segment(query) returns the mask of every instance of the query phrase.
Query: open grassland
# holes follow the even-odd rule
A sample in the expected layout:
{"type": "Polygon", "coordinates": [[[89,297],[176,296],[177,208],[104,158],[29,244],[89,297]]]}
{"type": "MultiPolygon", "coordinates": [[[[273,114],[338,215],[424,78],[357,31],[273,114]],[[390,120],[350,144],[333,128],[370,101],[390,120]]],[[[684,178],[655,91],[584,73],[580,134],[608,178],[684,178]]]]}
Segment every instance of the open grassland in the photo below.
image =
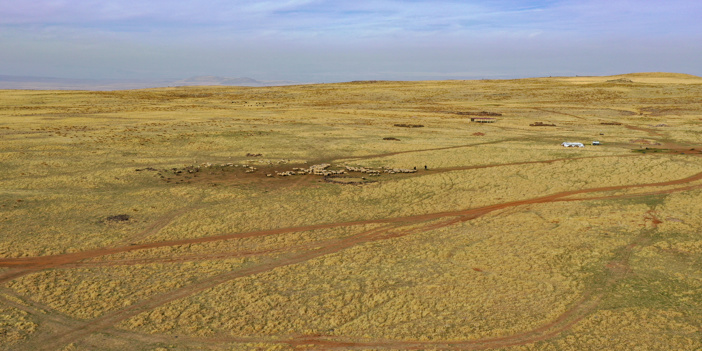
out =
{"type": "Polygon", "coordinates": [[[0,91],[0,350],[153,350],[346,349],[379,350],[411,349],[502,350],[700,350],[702,341],[702,78],[675,74],[632,74],[612,77],[566,77],[513,80],[411,82],[365,82],[261,88],[189,87],[107,92],[71,91],[0,91]],[[471,123],[483,110],[497,115],[495,123],[471,123]],[[563,148],[563,141],[582,142],[585,148],[563,148]],[[328,175],[311,175],[319,164],[328,175]]]}

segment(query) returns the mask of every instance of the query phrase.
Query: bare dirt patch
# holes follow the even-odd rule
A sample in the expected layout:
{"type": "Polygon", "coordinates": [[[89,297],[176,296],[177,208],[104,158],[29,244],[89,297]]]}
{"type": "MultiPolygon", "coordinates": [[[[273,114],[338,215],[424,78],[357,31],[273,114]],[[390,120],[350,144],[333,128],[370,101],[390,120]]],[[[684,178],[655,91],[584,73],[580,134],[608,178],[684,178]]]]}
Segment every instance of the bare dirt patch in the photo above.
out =
{"type": "Polygon", "coordinates": [[[531,124],[529,124],[529,126],[536,127],[554,127],[557,125],[553,124],[546,123],[540,122],[535,122],[531,124]]]}
{"type": "Polygon", "coordinates": [[[330,183],[340,184],[345,185],[359,185],[378,182],[374,180],[369,180],[364,177],[324,177],[324,181],[330,183]]]}
{"type": "Polygon", "coordinates": [[[500,113],[484,111],[479,111],[481,112],[455,112],[455,114],[459,115],[478,116],[495,117],[504,116],[500,113]]]}
{"type": "Polygon", "coordinates": [[[129,215],[125,214],[121,214],[117,215],[113,215],[106,217],[105,221],[110,222],[125,222],[130,220],[131,218],[129,215]]]}
{"type": "Polygon", "coordinates": [[[413,128],[420,128],[425,126],[421,124],[420,124],[394,124],[395,127],[413,128]]]}

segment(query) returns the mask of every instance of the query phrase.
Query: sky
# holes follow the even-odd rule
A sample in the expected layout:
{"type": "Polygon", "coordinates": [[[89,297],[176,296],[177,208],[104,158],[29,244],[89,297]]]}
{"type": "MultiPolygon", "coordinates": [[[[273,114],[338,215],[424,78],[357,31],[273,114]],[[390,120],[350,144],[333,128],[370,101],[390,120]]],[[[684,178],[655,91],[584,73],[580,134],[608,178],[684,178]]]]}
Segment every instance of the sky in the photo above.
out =
{"type": "Polygon", "coordinates": [[[586,75],[609,75],[636,72],[672,72],[702,75],[702,0],[491,0],[458,1],[454,0],[362,0],[346,1],[302,0],[259,1],[223,0],[0,0],[0,75],[33,76],[87,79],[176,79],[202,75],[307,82],[334,82],[356,80],[406,80],[507,78],[586,75]]]}

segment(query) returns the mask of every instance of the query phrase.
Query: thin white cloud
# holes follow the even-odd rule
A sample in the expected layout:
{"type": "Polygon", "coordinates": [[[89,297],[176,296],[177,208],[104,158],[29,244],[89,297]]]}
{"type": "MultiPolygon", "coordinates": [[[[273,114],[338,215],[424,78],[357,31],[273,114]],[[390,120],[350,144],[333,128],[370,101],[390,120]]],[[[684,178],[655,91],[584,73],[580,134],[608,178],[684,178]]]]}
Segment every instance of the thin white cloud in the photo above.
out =
{"type": "Polygon", "coordinates": [[[689,0],[654,1],[650,0],[499,0],[493,1],[431,0],[366,0],[348,1],[316,0],[246,1],[240,0],[49,0],[0,0],[0,69],[1,73],[27,71],[32,64],[38,67],[34,70],[65,72],[78,76],[98,74],[101,70],[107,75],[128,72],[151,72],[155,76],[175,77],[197,73],[247,75],[259,74],[256,78],[308,80],[303,76],[342,79],[365,75],[381,78],[383,74],[395,76],[402,74],[416,78],[443,77],[481,71],[496,75],[524,72],[575,71],[581,73],[596,66],[619,67],[615,58],[590,53],[609,52],[632,60],[633,54],[642,63],[636,67],[645,68],[647,62],[661,70],[699,66],[692,54],[701,50],[693,44],[702,39],[702,2],[689,0]],[[676,50],[675,43],[688,43],[681,56],[662,60],[655,50],[676,50]]]}
{"type": "Polygon", "coordinates": [[[353,2],[312,0],[251,1],[197,0],[168,1],[162,0],[74,0],[70,1],[52,0],[19,1],[11,0],[0,0],[0,25],[56,25],[68,27],[86,27],[120,31],[127,27],[148,29],[157,31],[188,27],[195,32],[204,28],[222,28],[234,35],[240,32],[257,35],[274,34],[305,37],[316,34],[340,37],[378,35],[416,34],[420,32],[435,33],[472,33],[483,34],[500,33],[512,30],[530,35],[535,32],[600,33],[614,31],[632,33],[670,32],[678,28],[686,30],[700,29],[699,18],[702,11],[702,2],[677,0],[664,2],[647,0],[630,1],[604,0],[580,1],[567,0],[561,1],[403,1],[392,0],[370,1],[362,0],[353,2]]]}

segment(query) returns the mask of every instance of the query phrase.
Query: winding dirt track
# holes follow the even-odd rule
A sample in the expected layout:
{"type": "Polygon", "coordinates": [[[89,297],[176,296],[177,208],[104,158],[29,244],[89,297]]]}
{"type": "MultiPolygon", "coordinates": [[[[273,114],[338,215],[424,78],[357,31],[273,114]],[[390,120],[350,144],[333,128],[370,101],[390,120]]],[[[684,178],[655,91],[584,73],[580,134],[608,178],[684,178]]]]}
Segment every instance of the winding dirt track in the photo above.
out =
{"type": "MultiPolygon", "coordinates": [[[[646,243],[649,233],[648,229],[643,229],[641,235],[615,253],[615,258],[603,266],[609,277],[600,285],[590,287],[579,300],[573,301],[564,313],[536,328],[509,335],[461,341],[435,340],[430,341],[377,339],[328,335],[274,335],[255,337],[213,337],[207,338],[187,337],[178,339],[165,335],[149,335],[116,329],[116,324],[138,314],[243,277],[251,276],[283,267],[302,263],[364,244],[410,235],[453,225],[505,209],[532,204],[626,198],[655,194],[665,194],[702,188],[702,172],[688,177],[664,182],[623,185],[574,190],[475,208],[389,218],[314,224],[304,226],[222,234],[217,236],[150,242],[145,242],[179,217],[204,206],[196,205],[175,210],[157,219],[144,230],[111,246],[62,255],[0,259],[0,266],[9,269],[0,273],[0,303],[25,311],[51,325],[52,335],[39,334],[37,338],[24,346],[29,349],[42,350],[62,349],[64,345],[81,341],[80,346],[86,346],[84,338],[94,333],[107,331],[113,336],[127,340],[140,340],[145,344],[157,341],[173,344],[182,342],[193,345],[193,350],[212,343],[233,343],[252,342],[271,343],[303,349],[437,349],[480,350],[528,344],[553,338],[568,330],[596,310],[607,289],[631,273],[629,259],[635,246],[646,243]],[[1,285],[22,276],[47,269],[69,269],[101,266],[180,262],[195,260],[209,260],[249,256],[260,257],[259,261],[236,270],[201,279],[181,288],[147,298],[129,306],[105,314],[89,321],[80,321],[61,314],[27,297],[18,296],[14,291],[1,285]],[[129,252],[212,242],[270,236],[311,230],[348,227],[357,231],[347,236],[279,248],[245,251],[185,255],[174,257],[119,259],[104,257],[105,261],[89,261],[89,259],[129,252]],[[663,188],[635,194],[611,195],[599,194],[613,191],[646,188],[663,188]],[[360,229],[366,225],[377,225],[372,229],[360,229]]],[[[418,175],[497,167],[552,163],[572,160],[605,157],[649,157],[637,154],[612,156],[596,156],[434,169],[418,175]]],[[[420,150],[411,150],[339,159],[334,162],[372,159],[402,154],[459,149],[468,147],[529,139],[524,137],[420,150]]],[[[664,132],[655,129],[630,125],[622,125],[629,129],[647,133],[652,138],[665,138],[664,132]]],[[[567,116],[580,120],[588,118],[564,112],[539,108],[532,109],[567,116]]],[[[661,222],[651,210],[645,218],[654,228],[661,222]]],[[[300,177],[293,186],[301,186],[304,178],[300,177]]]]}
{"type": "MultiPolygon", "coordinates": [[[[6,259],[0,260],[0,266],[19,268],[5,274],[2,281],[7,281],[18,276],[43,269],[67,266],[84,259],[115,253],[153,248],[277,234],[316,229],[377,223],[386,224],[381,227],[339,239],[330,240],[315,249],[290,253],[280,258],[234,271],[221,274],[146,300],[90,321],[63,334],[36,341],[37,348],[46,350],[77,341],[90,334],[110,327],[119,322],[143,312],[241,277],[253,275],[281,267],[300,263],[362,244],[444,227],[479,217],[494,211],[522,205],[575,200],[567,197],[575,195],[636,188],[674,186],[702,180],[702,173],[685,178],[663,182],[593,188],[562,192],[550,195],[471,209],[385,219],[335,223],[230,234],[208,237],[158,242],[93,250],[79,253],[41,257],[6,259]],[[428,223],[413,229],[402,229],[407,226],[423,223],[428,223]]],[[[597,305],[598,296],[587,296],[576,303],[565,313],[552,322],[530,331],[504,337],[452,342],[435,341],[431,342],[362,340],[316,336],[305,336],[289,339],[281,339],[276,342],[297,346],[306,345],[324,349],[331,348],[365,348],[369,347],[414,349],[430,347],[440,348],[481,349],[529,343],[550,338],[571,327],[597,305]]],[[[687,190],[700,184],[678,188],[687,190]]],[[[669,189],[663,191],[671,192],[679,189],[669,189]]]]}
{"type": "MultiPolygon", "coordinates": [[[[19,258],[0,259],[0,267],[27,268],[26,272],[18,271],[11,271],[0,275],[0,283],[43,269],[54,268],[87,259],[124,252],[146,249],[208,242],[287,233],[301,231],[377,223],[404,221],[424,220],[435,215],[442,216],[444,213],[384,219],[324,224],[240,233],[232,233],[208,237],[127,245],[128,242],[137,241],[143,239],[165,227],[175,218],[203,206],[196,206],[177,210],[161,217],[142,232],[121,242],[121,246],[110,247],[68,254],[19,258]]],[[[427,174],[457,171],[532,164],[548,164],[557,162],[584,159],[614,157],[640,157],[644,155],[630,154],[614,156],[590,156],[575,158],[564,158],[548,160],[519,162],[500,164],[457,167],[436,169],[427,174]]],[[[504,207],[511,207],[510,203],[505,203],[504,207]]],[[[466,212],[458,211],[453,213],[466,212]]]]}
{"type": "MultiPolygon", "coordinates": [[[[131,242],[139,241],[144,239],[151,235],[157,233],[169,224],[176,218],[189,212],[194,210],[205,207],[201,205],[192,205],[171,212],[159,218],[151,224],[145,229],[141,232],[134,235],[123,240],[116,245],[117,246],[125,245],[131,242]]],[[[196,201],[199,202],[200,200],[196,201]]]]}
{"type": "MultiPolygon", "coordinates": [[[[201,280],[187,286],[143,300],[137,303],[81,324],[64,318],[54,318],[54,322],[62,325],[61,330],[67,330],[59,335],[51,335],[32,342],[30,346],[38,350],[52,350],[77,341],[93,333],[111,328],[117,323],[140,313],[236,279],[257,274],[281,267],[300,263],[370,242],[399,237],[452,225],[456,223],[471,220],[495,211],[524,205],[565,201],[577,201],[640,196],[644,194],[609,195],[594,197],[573,197],[579,195],[638,188],[686,186],[649,192],[645,194],[669,193],[701,188],[702,184],[689,184],[702,179],[702,172],[689,177],[662,182],[602,187],[567,191],[544,196],[469,209],[390,218],[330,223],[238,233],[231,233],[214,236],[128,245],[127,242],[146,239],[167,225],[175,218],[190,211],[193,207],[178,210],[164,216],[143,231],[115,246],[62,255],[0,259],[0,267],[11,268],[0,276],[0,284],[33,272],[54,268],[69,268],[103,265],[138,264],[154,262],[174,262],[186,260],[207,259],[261,255],[276,253],[282,254],[277,258],[265,260],[261,263],[201,280]],[[290,247],[284,249],[183,256],[174,258],[118,260],[95,262],[80,262],[87,259],[125,252],[175,246],[272,235],[329,228],[362,226],[369,224],[380,224],[379,228],[364,231],[344,237],[290,247]]],[[[221,342],[269,342],[318,349],[383,348],[420,349],[426,348],[476,350],[527,344],[551,338],[567,330],[595,309],[604,289],[600,287],[590,291],[556,319],[537,328],[509,336],[460,341],[423,341],[377,340],[319,335],[311,335],[250,338],[213,338],[208,341],[221,342]]],[[[627,274],[628,257],[634,244],[625,247],[615,260],[606,265],[610,270],[610,278],[605,284],[610,286],[627,274]]],[[[509,164],[472,166],[438,169],[434,172],[443,172],[515,165],[558,162],[572,159],[520,162],[509,164]]],[[[350,158],[346,160],[365,159],[419,151],[445,150],[494,143],[488,142],[433,149],[407,151],[378,155],[350,158]]],[[[631,128],[659,136],[658,132],[643,128],[631,128]]],[[[654,226],[660,222],[651,214],[654,226]]],[[[4,303],[20,305],[3,298],[4,303]]],[[[542,110],[546,112],[566,114],[562,112],[542,110]]],[[[191,340],[197,342],[197,338],[185,338],[191,340]]],[[[135,332],[127,335],[138,336],[135,332]]]]}
{"type": "Polygon", "coordinates": [[[586,118],[572,114],[567,113],[558,111],[549,110],[541,108],[536,108],[532,107],[533,110],[537,110],[539,111],[557,114],[573,117],[577,119],[583,120],[587,119],[586,118]]]}
{"type": "MultiPolygon", "coordinates": [[[[664,134],[657,130],[652,128],[648,128],[642,127],[626,124],[621,124],[626,128],[632,130],[641,131],[645,132],[651,136],[660,137],[664,136],[664,134]]],[[[539,108],[532,108],[532,109],[541,111],[546,112],[557,114],[573,117],[582,120],[586,120],[586,118],[581,116],[563,112],[550,110],[539,108]]]]}
{"type": "Polygon", "coordinates": [[[439,151],[457,149],[477,146],[486,145],[497,144],[505,142],[523,140],[526,138],[511,138],[509,139],[503,139],[491,141],[476,143],[436,148],[420,149],[392,152],[388,153],[376,154],[361,156],[341,158],[334,160],[334,162],[351,161],[369,159],[386,157],[409,153],[415,153],[435,151],[439,151]]]}
{"type": "MultiPolygon", "coordinates": [[[[582,194],[650,187],[661,187],[685,184],[702,179],[702,172],[692,176],[680,179],[662,182],[614,186],[602,187],[567,191],[535,198],[514,201],[470,209],[379,219],[353,221],[321,224],[237,233],[232,233],[215,236],[164,241],[97,249],[80,252],[59,255],[0,259],[0,267],[23,268],[33,271],[50,268],[54,268],[85,259],[125,252],[147,249],[218,241],[280,234],[303,231],[370,224],[395,223],[414,223],[448,217],[463,217],[463,220],[470,220],[497,210],[523,205],[561,201],[570,196],[582,194]]],[[[0,276],[0,284],[25,274],[20,271],[9,271],[0,276]]]]}

